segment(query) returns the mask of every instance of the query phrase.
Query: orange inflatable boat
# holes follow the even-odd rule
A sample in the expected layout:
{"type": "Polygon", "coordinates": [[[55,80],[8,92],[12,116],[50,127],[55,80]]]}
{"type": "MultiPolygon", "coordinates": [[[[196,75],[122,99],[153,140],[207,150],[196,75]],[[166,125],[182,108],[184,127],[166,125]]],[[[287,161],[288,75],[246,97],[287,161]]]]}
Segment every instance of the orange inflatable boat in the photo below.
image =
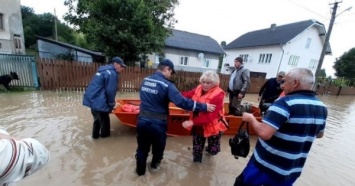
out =
{"type": "MultiPolygon", "coordinates": [[[[140,100],[136,99],[120,99],[116,101],[117,107],[113,110],[113,114],[120,120],[122,124],[132,127],[136,127],[137,119],[139,111],[140,100]]],[[[190,135],[189,131],[182,127],[182,122],[189,119],[189,112],[177,107],[172,103],[169,105],[170,113],[168,120],[168,130],[167,132],[169,136],[177,136],[190,135]]],[[[223,134],[231,135],[235,135],[239,127],[242,122],[241,116],[236,116],[225,114],[226,119],[229,124],[229,129],[223,134]]],[[[259,108],[255,106],[252,106],[251,111],[258,120],[261,121],[261,118],[259,108]]],[[[249,131],[251,135],[255,134],[254,130],[253,130],[252,126],[249,126],[249,131]]],[[[224,104],[226,114],[227,113],[228,113],[228,103],[224,104]]]]}

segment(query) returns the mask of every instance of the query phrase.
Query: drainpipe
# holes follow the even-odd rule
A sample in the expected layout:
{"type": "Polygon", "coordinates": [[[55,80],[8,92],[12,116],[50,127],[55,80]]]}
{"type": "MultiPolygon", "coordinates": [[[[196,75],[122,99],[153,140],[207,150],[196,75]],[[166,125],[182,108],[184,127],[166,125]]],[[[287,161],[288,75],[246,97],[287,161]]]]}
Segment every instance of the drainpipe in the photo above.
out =
{"type": "Polygon", "coordinates": [[[280,44],[280,48],[282,51],[281,59],[280,60],[277,70],[276,74],[279,72],[282,61],[284,53],[283,44],[280,44]]]}

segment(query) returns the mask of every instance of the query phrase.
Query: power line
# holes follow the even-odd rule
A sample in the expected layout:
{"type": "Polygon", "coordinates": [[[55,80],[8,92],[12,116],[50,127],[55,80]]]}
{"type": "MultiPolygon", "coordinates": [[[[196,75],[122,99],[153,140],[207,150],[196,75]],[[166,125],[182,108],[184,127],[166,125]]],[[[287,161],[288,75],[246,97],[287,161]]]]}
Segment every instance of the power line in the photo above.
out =
{"type": "Polygon", "coordinates": [[[297,3],[290,0],[287,0],[290,2],[308,11],[321,17],[325,19],[326,19],[326,16],[324,15],[322,15],[306,7],[302,5],[297,3]]]}

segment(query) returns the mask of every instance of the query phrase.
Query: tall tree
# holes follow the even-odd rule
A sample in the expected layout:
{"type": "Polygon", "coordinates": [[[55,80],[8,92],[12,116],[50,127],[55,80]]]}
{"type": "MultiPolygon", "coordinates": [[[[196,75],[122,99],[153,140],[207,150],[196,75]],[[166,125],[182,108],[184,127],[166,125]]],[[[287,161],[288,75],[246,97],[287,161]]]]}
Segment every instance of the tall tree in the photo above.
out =
{"type": "Polygon", "coordinates": [[[36,35],[44,37],[49,38],[55,39],[54,23],[55,19],[57,22],[58,40],[64,42],[72,44],[82,46],[80,44],[85,42],[76,43],[78,37],[72,28],[58,20],[52,13],[35,14],[33,9],[25,6],[21,6],[21,10],[24,30],[25,40],[25,44],[26,48],[35,48],[36,42],[36,35]]]}
{"type": "Polygon", "coordinates": [[[173,17],[174,15],[174,6],[178,4],[178,0],[91,0],[65,0],[65,5],[69,6],[69,12],[65,15],[65,20],[74,25],[89,38],[88,43],[98,51],[102,51],[109,57],[116,55],[121,56],[129,64],[131,64],[139,59],[140,56],[154,52],[160,52],[164,47],[165,40],[169,35],[173,26],[176,21],[173,17]]]}
{"type": "Polygon", "coordinates": [[[221,44],[221,45],[223,49],[226,45],[226,41],[222,41],[221,44]]]}
{"type": "Polygon", "coordinates": [[[355,48],[353,48],[346,52],[339,58],[337,58],[333,67],[334,68],[336,72],[335,75],[338,77],[348,79],[354,79],[355,77],[355,48]]]}

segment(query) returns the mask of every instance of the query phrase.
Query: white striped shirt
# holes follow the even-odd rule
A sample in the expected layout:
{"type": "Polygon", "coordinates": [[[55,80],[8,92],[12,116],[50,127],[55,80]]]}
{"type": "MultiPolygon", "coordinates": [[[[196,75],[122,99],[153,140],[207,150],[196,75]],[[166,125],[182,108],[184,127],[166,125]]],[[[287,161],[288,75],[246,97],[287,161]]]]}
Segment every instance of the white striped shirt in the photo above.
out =
{"type": "MultiPolygon", "coordinates": [[[[9,139],[5,139],[0,136],[0,185],[6,185],[12,182],[16,182],[33,173],[45,165],[46,165],[49,159],[49,152],[41,143],[36,140],[32,138],[26,138],[19,140],[9,139]]],[[[0,128],[0,135],[9,135],[5,130],[0,128]]]]}

